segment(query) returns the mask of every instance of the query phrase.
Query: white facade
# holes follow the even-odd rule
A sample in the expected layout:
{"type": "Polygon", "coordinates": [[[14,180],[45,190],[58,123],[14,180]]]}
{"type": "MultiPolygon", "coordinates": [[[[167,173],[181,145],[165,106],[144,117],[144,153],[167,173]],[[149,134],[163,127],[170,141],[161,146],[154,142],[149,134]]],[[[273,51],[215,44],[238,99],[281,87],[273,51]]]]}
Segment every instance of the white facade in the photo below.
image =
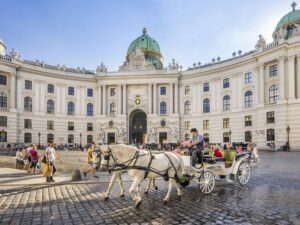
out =
{"type": "Polygon", "coordinates": [[[14,143],[32,142],[45,144],[53,133],[55,143],[80,143],[84,144],[88,142],[88,134],[95,141],[100,143],[109,141],[109,137],[114,133],[116,143],[132,142],[130,128],[131,112],[144,112],[147,117],[147,135],[143,135],[143,140],[149,143],[158,143],[160,134],[169,142],[177,142],[188,137],[189,129],[195,127],[203,134],[209,137],[209,143],[219,143],[229,140],[236,142],[254,141],[262,148],[267,148],[268,143],[273,142],[277,148],[288,141],[287,127],[290,127],[289,142],[292,150],[300,149],[300,35],[295,35],[288,38],[280,38],[267,45],[261,36],[255,50],[235,56],[227,60],[212,62],[203,66],[198,65],[186,71],[181,71],[179,66],[174,63],[170,64],[168,69],[159,70],[149,69],[145,66],[145,61],[139,61],[139,67],[131,68],[136,63],[125,65],[128,69],[115,72],[110,72],[102,65],[94,72],[81,69],[70,69],[63,66],[53,66],[38,62],[34,62],[21,59],[14,51],[9,55],[0,55],[0,74],[7,84],[0,84],[0,91],[7,100],[7,106],[2,104],[0,114],[0,129],[8,133],[5,142],[14,143]],[[32,100],[32,110],[26,111],[25,102],[27,96],[32,100]],[[68,102],[74,103],[75,107],[74,115],[68,115],[68,102]],[[87,107],[88,103],[92,104],[93,111],[92,115],[88,116],[87,107]],[[54,113],[49,109],[48,100],[54,101],[54,113]],[[166,113],[161,110],[161,101],[166,103],[166,113]],[[48,85],[54,85],[54,92],[49,94],[48,85]],[[74,123],[74,130],[69,130],[68,125],[69,121],[74,123]],[[74,95],[70,95],[68,88],[74,87],[74,95]],[[88,88],[93,90],[92,96],[88,96],[88,88]],[[25,119],[31,120],[31,126],[25,123],[25,119]],[[87,129],[88,123],[92,123],[92,130],[87,129]],[[207,105],[203,106],[207,98],[209,102],[209,110],[207,105]],[[204,87],[208,83],[209,91],[204,91],[204,87]],[[52,130],[49,121],[53,121],[54,126],[52,130]],[[160,122],[165,120],[165,126],[160,122]]]}

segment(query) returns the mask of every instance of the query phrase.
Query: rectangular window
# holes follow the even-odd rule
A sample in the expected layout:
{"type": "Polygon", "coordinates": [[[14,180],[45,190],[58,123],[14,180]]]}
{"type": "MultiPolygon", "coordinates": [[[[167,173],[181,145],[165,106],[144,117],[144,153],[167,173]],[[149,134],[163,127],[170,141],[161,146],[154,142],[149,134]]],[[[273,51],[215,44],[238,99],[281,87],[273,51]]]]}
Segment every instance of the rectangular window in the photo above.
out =
{"type": "Polygon", "coordinates": [[[224,132],[223,135],[223,142],[229,142],[230,140],[230,136],[229,132],[224,132]]]}
{"type": "Polygon", "coordinates": [[[160,87],[160,95],[166,95],[166,87],[160,87]]]}
{"type": "Polygon", "coordinates": [[[0,116],[0,126],[5,127],[7,127],[7,117],[5,116],[0,116]]]}
{"type": "Polygon", "coordinates": [[[250,131],[245,131],[245,142],[252,142],[252,132],[250,131]]]}
{"type": "Polygon", "coordinates": [[[110,91],[110,96],[112,97],[116,95],[116,88],[111,88],[110,91]]]}
{"type": "Polygon", "coordinates": [[[267,141],[275,141],[275,130],[273,129],[267,129],[267,141]]]}
{"type": "Polygon", "coordinates": [[[31,143],[32,141],[32,134],[30,133],[24,133],[24,142],[27,143],[31,143]]]}
{"type": "Polygon", "coordinates": [[[204,130],[209,129],[210,126],[209,121],[210,120],[203,120],[203,128],[204,130]]]}
{"type": "Polygon", "coordinates": [[[74,131],[74,122],[68,122],[68,130],[70,131],[74,131]]]}
{"type": "Polygon", "coordinates": [[[185,95],[191,94],[190,93],[190,86],[188,85],[186,86],[185,87],[185,95]]]}
{"type": "Polygon", "coordinates": [[[52,121],[48,120],[47,123],[47,130],[54,130],[54,121],[52,121]]]}
{"type": "Polygon", "coordinates": [[[252,126],[252,117],[250,114],[249,116],[245,116],[245,126],[252,126]]]}
{"type": "Polygon", "coordinates": [[[25,89],[30,90],[32,90],[32,81],[30,80],[25,80],[25,89]]]}
{"type": "Polygon", "coordinates": [[[7,76],[1,75],[0,76],[0,85],[7,85],[7,76]]]}
{"type": "Polygon", "coordinates": [[[30,119],[24,119],[24,128],[27,129],[32,129],[32,120],[30,119]]]}
{"type": "Polygon", "coordinates": [[[189,131],[190,129],[190,121],[185,121],[185,122],[184,126],[186,131],[189,131]]]}
{"type": "Polygon", "coordinates": [[[223,118],[223,128],[229,128],[229,118],[223,118]]]}
{"type": "Polygon", "coordinates": [[[75,91],[74,87],[68,87],[68,95],[70,96],[74,96],[75,92],[75,91]]]}
{"type": "Polygon", "coordinates": [[[203,82],[203,92],[208,92],[209,90],[209,82],[205,82],[204,84],[203,82]]]}
{"type": "Polygon", "coordinates": [[[93,97],[93,89],[92,88],[88,88],[87,91],[87,96],[89,97],[93,97]]]}
{"type": "Polygon", "coordinates": [[[275,123],[275,112],[273,111],[269,111],[271,112],[267,112],[266,115],[267,119],[267,123],[275,123]]]}
{"type": "Polygon", "coordinates": [[[87,131],[93,131],[93,123],[87,123],[87,131]]]}
{"type": "Polygon", "coordinates": [[[48,84],[48,93],[54,93],[54,85],[52,84],[48,84]]]}
{"type": "Polygon", "coordinates": [[[223,78],[223,88],[229,88],[230,87],[230,83],[229,78],[225,78],[224,80],[223,78]]]}
{"type": "Polygon", "coordinates": [[[277,65],[273,65],[269,67],[269,77],[272,77],[277,76],[277,65]]]}
{"type": "Polygon", "coordinates": [[[253,83],[252,82],[252,74],[253,73],[249,72],[245,74],[245,84],[253,83]]]}

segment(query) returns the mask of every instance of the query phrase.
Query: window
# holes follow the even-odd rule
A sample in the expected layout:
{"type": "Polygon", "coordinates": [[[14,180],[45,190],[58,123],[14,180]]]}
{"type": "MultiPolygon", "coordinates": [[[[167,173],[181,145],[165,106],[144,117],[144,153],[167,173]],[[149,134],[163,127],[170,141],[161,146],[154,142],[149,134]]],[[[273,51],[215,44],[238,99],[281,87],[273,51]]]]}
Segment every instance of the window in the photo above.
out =
{"type": "Polygon", "coordinates": [[[223,110],[226,111],[230,110],[230,97],[231,96],[227,95],[223,97],[223,110]]]}
{"type": "Polygon", "coordinates": [[[69,115],[74,115],[75,113],[75,104],[72,102],[68,102],[67,109],[68,116],[69,115]]]}
{"type": "Polygon", "coordinates": [[[204,133],[203,136],[204,141],[205,143],[209,143],[209,134],[208,133],[204,133]]]}
{"type": "Polygon", "coordinates": [[[87,96],[89,97],[93,97],[93,89],[92,88],[88,88],[87,91],[87,96]]]}
{"type": "Polygon", "coordinates": [[[110,115],[113,116],[116,114],[116,104],[115,103],[111,103],[110,106],[110,115]]]}
{"type": "Polygon", "coordinates": [[[48,100],[47,103],[47,113],[50,114],[54,114],[55,112],[55,105],[53,100],[48,100]]]}
{"type": "Polygon", "coordinates": [[[31,143],[32,141],[32,134],[30,133],[24,133],[24,142],[27,143],[31,143]]]}
{"type": "Polygon", "coordinates": [[[74,96],[75,92],[75,91],[74,87],[68,87],[68,95],[73,96],[74,96]]]}
{"type": "Polygon", "coordinates": [[[7,132],[3,130],[0,132],[0,142],[7,142],[7,132]]]}
{"type": "Polygon", "coordinates": [[[272,85],[269,89],[269,102],[272,103],[276,103],[279,98],[278,87],[277,85],[272,85]]]}
{"type": "Polygon", "coordinates": [[[271,112],[267,112],[266,115],[267,119],[267,123],[275,123],[275,112],[273,111],[269,111],[271,112]]]}
{"type": "Polygon", "coordinates": [[[7,85],[7,77],[3,75],[0,75],[0,85],[7,85]]]}
{"type": "Polygon", "coordinates": [[[166,87],[160,87],[160,95],[166,95],[166,87]]]}
{"type": "Polygon", "coordinates": [[[209,82],[205,82],[204,84],[203,82],[203,92],[208,92],[209,90],[209,82]]]}
{"type": "Polygon", "coordinates": [[[245,142],[252,142],[252,132],[250,131],[245,131],[245,142]]]}
{"type": "Polygon", "coordinates": [[[24,128],[27,129],[32,129],[32,120],[30,119],[24,119],[24,128]]]}
{"type": "Polygon", "coordinates": [[[203,130],[209,129],[210,126],[209,121],[210,120],[203,120],[203,130]]]}
{"type": "Polygon", "coordinates": [[[115,96],[116,94],[116,88],[111,88],[110,91],[110,96],[115,96]]]}
{"type": "Polygon", "coordinates": [[[31,112],[32,112],[32,98],[29,97],[25,97],[24,100],[24,111],[31,112]]]}
{"type": "Polygon", "coordinates": [[[210,111],[210,100],[206,98],[206,99],[203,100],[203,113],[209,113],[210,111]]]}
{"type": "Polygon", "coordinates": [[[49,141],[54,141],[54,134],[47,134],[47,143],[51,142],[49,141]]]}
{"type": "Polygon", "coordinates": [[[87,123],[87,131],[93,131],[93,123],[87,123]]]}
{"type": "Polygon", "coordinates": [[[252,107],[253,103],[253,95],[251,91],[247,91],[245,94],[245,97],[244,102],[245,108],[249,108],[252,107]]]}
{"type": "Polygon", "coordinates": [[[54,130],[54,121],[49,121],[48,119],[47,124],[47,130],[54,130]]]}
{"type": "Polygon", "coordinates": [[[5,116],[0,116],[0,126],[5,127],[7,126],[7,117],[5,116]]]}
{"type": "Polygon", "coordinates": [[[160,115],[164,115],[167,114],[167,106],[166,101],[165,103],[164,101],[160,103],[160,115]]]}
{"type": "Polygon", "coordinates": [[[272,77],[277,76],[277,65],[273,65],[269,67],[269,77],[272,77]]]}
{"type": "Polygon", "coordinates": [[[229,132],[224,132],[223,135],[223,142],[230,142],[230,136],[229,132]]]}
{"type": "Polygon", "coordinates": [[[93,104],[92,103],[88,103],[87,106],[87,116],[93,116],[93,104]]]}
{"type": "Polygon", "coordinates": [[[52,84],[48,84],[48,93],[54,93],[54,85],[52,84]]]}
{"type": "Polygon", "coordinates": [[[229,118],[223,118],[223,128],[229,128],[229,118]]]}
{"type": "Polygon", "coordinates": [[[0,92],[0,108],[3,109],[7,109],[7,94],[3,92],[0,92]]]}
{"type": "Polygon", "coordinates": [[[224,80],[223,78],[223,88],[229,88],[230,86],[229,78],[225,78],[224,80]]]}
{"type": "Polygon", "coordinates": [[[68,122],[68,130],[70,131],[74,131],[74,122],[68,122]]]}
{"type": "Polygon", "coordinates": [[[70,134],[68,136],[68,143],[74,143],[74,135],[70,134]]]}
{"type": "Polygon", "coordinates": [[[89,144],[93,142],[93,135],[87,135],[87,143],[89,143],[89,144]]]}
{"type": "Polygon", "coordinates": [[[190,93],[190,86],[188,85],[186,86],[185,87],[185,95],[191,94],[190,93]]]}
{"type": "Polygon", "coordinates": [[[267,129],[267,141],[275,141],[275,130],[273,129],[267,129]]]}
{"type": "Polygon", "coordinates": [[[249,116],[245,116],[245,126],[252,126],[252,117],[250,114],[249,116]]]}
{"type": "Polygon", "coordinates": [[[185,121],[184,127],[186,131],[189,131],[190,129],[190,121],[185,121]]]}
{"type": "Polygon", "coordinates": [[[245,84],[253,83],[252,82],[252,73],[250,72],[246,73],[245,74],[245,84]]]}
{"type": "Polygon", "coordinates": [[[25,89],[30,90],[32,90],[32,81],[30,80],[25,80],[25,89]]]}
{"type": "Polygon", "coordinates": [[[185,115],[189,115],[191,110],[191,105],[190,101],[186,101],[184,105],[184,113],[185,115]]]}

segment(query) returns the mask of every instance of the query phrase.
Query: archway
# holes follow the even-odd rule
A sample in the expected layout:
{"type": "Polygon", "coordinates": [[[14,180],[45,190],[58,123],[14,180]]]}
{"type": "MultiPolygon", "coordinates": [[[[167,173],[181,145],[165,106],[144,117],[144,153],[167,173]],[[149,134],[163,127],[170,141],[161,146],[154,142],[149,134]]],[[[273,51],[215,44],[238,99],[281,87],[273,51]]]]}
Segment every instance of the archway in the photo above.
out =
{"type": "Polygon", "coordinates": [[[140,143],[144,143],[145,139],[145,136],[147,132],[147,115],[142,110],[138,109],[132,112],[129,117],[129,143],[133,143],[136,144],[140,143]]]}

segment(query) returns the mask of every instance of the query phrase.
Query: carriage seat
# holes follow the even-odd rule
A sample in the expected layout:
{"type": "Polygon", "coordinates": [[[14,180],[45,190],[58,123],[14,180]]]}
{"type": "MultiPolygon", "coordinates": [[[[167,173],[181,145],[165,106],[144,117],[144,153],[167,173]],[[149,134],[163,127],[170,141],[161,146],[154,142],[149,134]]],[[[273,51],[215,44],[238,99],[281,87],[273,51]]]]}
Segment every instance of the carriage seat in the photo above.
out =
{"type": "Polygon", "coordinates": [[[232,166],[232,163],[237,153],[235,150],[221,150],[222,153],[225,160],[225,167],[227,168],[232,166]]]}

